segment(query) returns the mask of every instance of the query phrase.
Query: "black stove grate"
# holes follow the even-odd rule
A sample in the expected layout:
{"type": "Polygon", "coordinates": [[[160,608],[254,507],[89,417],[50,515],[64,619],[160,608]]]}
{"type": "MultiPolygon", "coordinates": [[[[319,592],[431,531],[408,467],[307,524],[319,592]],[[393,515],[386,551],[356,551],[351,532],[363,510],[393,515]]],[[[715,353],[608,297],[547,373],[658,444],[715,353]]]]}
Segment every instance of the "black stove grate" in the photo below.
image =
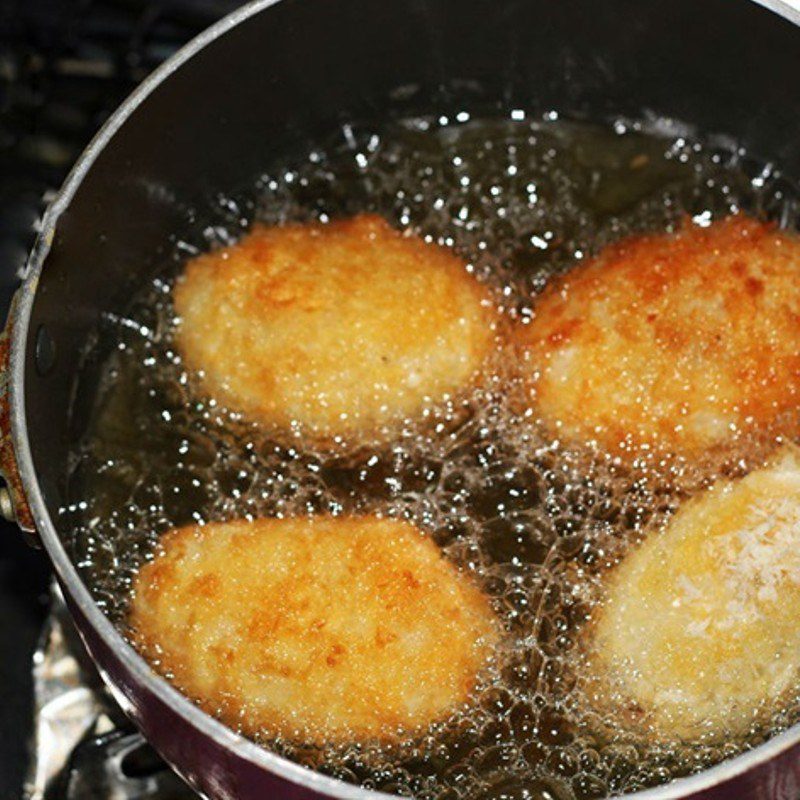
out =
{"type": "Polygon", "coordinates": [[[6,294],[16,271],[22,266],[32,243],[34,225],[50,193],[61,184],[68,171],[95,131],[131,90],[161,62],[207,26],[242,3],[235,0],[103,0],[0,0],[0,214],[0,262],[6,294]]]}

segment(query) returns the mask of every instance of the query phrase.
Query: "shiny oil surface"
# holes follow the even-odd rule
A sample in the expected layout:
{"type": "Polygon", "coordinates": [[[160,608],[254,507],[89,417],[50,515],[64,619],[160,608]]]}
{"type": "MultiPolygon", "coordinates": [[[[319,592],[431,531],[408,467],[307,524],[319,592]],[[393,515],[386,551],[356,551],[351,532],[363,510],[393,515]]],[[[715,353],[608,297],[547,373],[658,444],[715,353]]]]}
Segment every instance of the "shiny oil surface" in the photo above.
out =
{"type": "Polygon", "coordinates": [[[740,209],[794,228],[799,210],[794,190],[773,165],[753,158],[725,138],[703,139],[669,120],[617,121],[603,125],[561,120],[555,112],[533,121],[520,109],[503,118],[473,119],[465,112],[383,126],[349,125],[302,156],[258,177],[236,197],[211,197],[206,208],[186,209],[186,225],[162,271],[141,289],[123,314],[108,314],[89,348],[77,395],[92,398],[91,424],[73,450],[70,504],[61,514],[74,556],[98,603],[123,630],[131,581],[164,530],[195,521],[324,512],[334,514],[367,511],[409,518],[426,530],[459,568],[471,574],[489,596],[505,630],[503,646],[470,705],[417,739],[386,746],[365,742],[346,747],[310,748],[295,743],[265,740],[264,745],[319,771],[371,788],[428,798],[597,798],[651,786],[697,771],[758,743],[796,718],[792,708],[777,711],[769,726],[724,744],[657,745],[595,718],[581,701],[577,635],[599,597],[602,575],[642,536],[662,523],[679,504],[723,474],[741,474],[762,458],[767,442],[743,442],[725,456],[699,465],[643,459],[629,466],[590,448],[566,446],[514,403],[514,380],[500,351],[493,377],[478,391],[431,409],[424,420],[410,420],[390,442],[323,453],[298,436],[274,438],[198,391],[175,346],[171,286],[185,259],[212,246],[235,241],[253,221],[321,220],[374,210],[396,225],[453,248],[489,288],[510,325],[526,319],[547,279],[630,232],[671,230],[687,216],[702,224],[740,209]]]}

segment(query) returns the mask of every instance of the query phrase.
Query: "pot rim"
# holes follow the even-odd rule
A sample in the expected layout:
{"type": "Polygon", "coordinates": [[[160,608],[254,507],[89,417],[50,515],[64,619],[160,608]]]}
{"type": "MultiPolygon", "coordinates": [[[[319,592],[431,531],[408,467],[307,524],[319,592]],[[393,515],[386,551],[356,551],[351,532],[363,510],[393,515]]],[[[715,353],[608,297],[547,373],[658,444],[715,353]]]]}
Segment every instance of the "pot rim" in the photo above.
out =
{"type": "MultiPolygon", "coordinates": [[[[238,734],[207,714],[152,669],[128,643],[96,604],[68,555],[51,520],[35,473],[28,436],[25,403],[25,360],[32,308],[40,274],[52,244],[59,219],[102,150],[142,102],[175,71],[208,45],[242,22],[276,4],[282,0],[251,0],[202,32],[163,63],[138,86],[106,122],[84,150],[44,215],[40,231],[26,266],[24,280],[19,292],[11,345],[10,371],[11,431],[19,471],[37,530],[60,581],[72,600],[103,640],[124,662],[138,682],[173,709],[190,725],[222,747],[281,778],[316,792],[343,800],[390,800],[394,795],[367,789],[314,772],[260,746],[238,734]]],[[[621,796],[619,800],[675,800],[715,787],[775,758],[800,743],[800,723],[755,748],[694,775],[677,779],[661,786],[621,796]]],[[[800,0],[751,0],[793,23],[800,26],[800,0]]]]}

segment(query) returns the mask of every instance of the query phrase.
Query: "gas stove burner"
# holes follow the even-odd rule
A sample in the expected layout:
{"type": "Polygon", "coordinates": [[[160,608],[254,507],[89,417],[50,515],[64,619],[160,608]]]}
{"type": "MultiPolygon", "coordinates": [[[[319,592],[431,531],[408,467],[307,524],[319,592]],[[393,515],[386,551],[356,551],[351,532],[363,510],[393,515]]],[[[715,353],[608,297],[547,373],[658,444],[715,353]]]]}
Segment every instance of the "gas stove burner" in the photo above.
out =
{"type": "Polygon", "coordinates": [[[197,796],[169,768],[123,715],[105,688],[76,634],[59,590],[53,585],[51,606],[34,659],[34,733],[29,771],[25,789],[26,800],[161,800],[190,800],[197,796]]]}
{"type": "Polygon", "coordinates": [[[47,800],[84,800],[91,797],[100,800],[183,800],[197,797],[164,763],[138,733],[126,733],[120,730],[113,730],[106,734],[88,739],[78,745],[52,790],[43,796],[47,800]]]}

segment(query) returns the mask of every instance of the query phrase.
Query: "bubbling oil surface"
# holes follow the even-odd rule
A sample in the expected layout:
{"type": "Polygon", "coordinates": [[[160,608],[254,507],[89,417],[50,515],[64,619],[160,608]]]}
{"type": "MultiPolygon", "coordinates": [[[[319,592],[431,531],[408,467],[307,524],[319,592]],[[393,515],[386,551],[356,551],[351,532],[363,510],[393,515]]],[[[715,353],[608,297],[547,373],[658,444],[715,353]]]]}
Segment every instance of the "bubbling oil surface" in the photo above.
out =
{"type": "Polygon", "coordinates": [[[582,710],[575,654],[577,634],[599,597],[600,578],[642,534],[663,522],[680,502],[725,474],[742,474],[761,459],[768,443],[744,442],[733,452],[699,465],[643,459],[627,466],[589,448],[569,448],[509,407],[512,377],[498,373],[471,396],[430,411],[423,424],[410,420],[388,444],[319,453],[298,438],[280,441],[198,392],[175,347],[171,286],[183,260],[209,247],[233,241],[254,221],[328,220],[364,211],[380,213],[392,223],[457,250],[510,318],[531,315],[531,300],[551,276],[630,232],[673,229],[686,214],[701,223],[741,210],[794,227],[798,205],[791,187],[771,165],[754,161],[728,140],[698,141],[663,124],[617,122],[608,126],[560,121],[555,114],[532,122],[516,111],[510,119],[470,120],[466,114],[373,127],[345,126],[338,136],[257,181],[238,197],[215,197],[207,209],[193,210],[169,265],[139,293],[122,315],[107,314],[87,357],[87,373],[77,391],[94,397],[90,425],[73,450],[69,506],[62,512],[62,528],[96,601],[123,630],[132,580],[164,530],[191,522],[323,512],[334,514],[368,511],[408,518],[426,529],[453,562],[473,576],[490,598],[506,632],[503,647],[470,706],[412,740],[381,746],[365,743],[319,749],[266,739],[264,745],[321,772],[373,789],[431,799],[582,800],[633,791],[692,773],[746,749],[794,720],[793,710],[776,713],[769,726],[727,744],[666,745],[640,739],[582,710]]]}

